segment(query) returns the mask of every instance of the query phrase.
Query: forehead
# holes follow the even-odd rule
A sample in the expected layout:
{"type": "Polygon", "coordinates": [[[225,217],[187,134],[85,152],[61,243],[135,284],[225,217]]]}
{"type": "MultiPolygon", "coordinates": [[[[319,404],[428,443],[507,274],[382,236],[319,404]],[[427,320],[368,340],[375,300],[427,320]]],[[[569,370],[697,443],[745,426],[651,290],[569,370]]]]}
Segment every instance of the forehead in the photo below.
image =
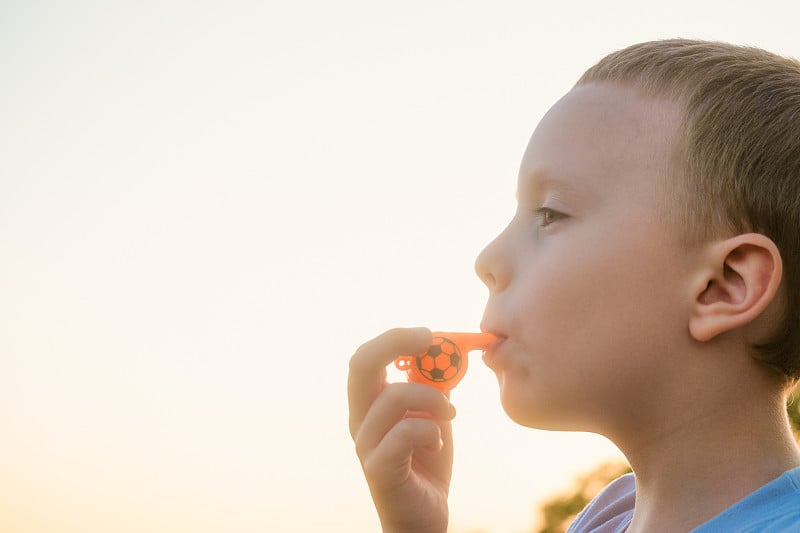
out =
{"type": "Polygon", "coordinates": [[[663,177],[673,153],[673,145],[681,114],[680,106],[672,101],[645,96],[634,88],[611,84],[588,84],[575,88],[558,101],[545,115],[533,133],[520,168],[520,184],[546,176],[569,187],[602,189],[654,185],[659,177],[663,177]]]}

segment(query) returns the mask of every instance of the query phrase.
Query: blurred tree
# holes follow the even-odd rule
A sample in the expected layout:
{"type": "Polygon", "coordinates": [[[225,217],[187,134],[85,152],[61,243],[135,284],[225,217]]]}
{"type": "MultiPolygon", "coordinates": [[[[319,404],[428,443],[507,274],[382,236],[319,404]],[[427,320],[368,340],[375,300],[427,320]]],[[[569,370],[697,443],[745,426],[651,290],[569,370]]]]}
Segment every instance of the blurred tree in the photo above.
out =
{"type": "Polygon", "coordinates": [[[794,430],[796,438],[800,441],[800,384],[798,384],[791,395],[787,407],[788,414],[794,430]]]}
{"type": "Polygon", "coordinates": [[[623,463],[614,462],[601,465],[575,481],[571,490],[564,494],[558,495],[544,502],[539,510],[542,521],[542,526],[536,533],[564,533],[577,514],[609,483],[622,475],[631,471],[630,467],[623,463]]]}

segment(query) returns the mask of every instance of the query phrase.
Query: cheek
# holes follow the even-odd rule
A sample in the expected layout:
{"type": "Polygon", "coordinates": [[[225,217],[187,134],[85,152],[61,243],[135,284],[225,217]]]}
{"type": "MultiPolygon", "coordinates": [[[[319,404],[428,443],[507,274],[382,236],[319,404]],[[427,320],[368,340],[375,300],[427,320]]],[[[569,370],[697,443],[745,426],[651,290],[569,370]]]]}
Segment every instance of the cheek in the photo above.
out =
{"type": "Polygon", "coordinates": [[[548,348],[563,347],[578,341],[585,336],[595,337],[605,331],[611,331],[624,326],[629,312],[640,313],[648,292],[646,276],[632,268],[630,262],[619,261],[616,255],[600,250],[590,254],[588,250],[564,254],[565,260],[540,261],[528,270],[529,275],[518,279],[519,283],[513,292],[515,300],[514,309],[515,329],[531,342],[545,342],[548,348]]]}
{"type": "Polygon", "coordinates": [[[598,397],[617,402],[612,396],[621,394],[619,383],[644,377],[658,366],[659,348],[666,352],[675,324],[665,323],[677,299],[667,289],[676,280],[666,279],[658,260],[658,252],[631,246],[627,254],[617,250],[587,247],[579,252],[573,252],[560,261],[539,261],[526,277],[518,278],[513,293],[514,339],[506,373],[501,378],[501,389],[504,408],[513,419],[522,424],[557,429],[569,429],[575,421],[584,417],[599,408],[598,397]]]}

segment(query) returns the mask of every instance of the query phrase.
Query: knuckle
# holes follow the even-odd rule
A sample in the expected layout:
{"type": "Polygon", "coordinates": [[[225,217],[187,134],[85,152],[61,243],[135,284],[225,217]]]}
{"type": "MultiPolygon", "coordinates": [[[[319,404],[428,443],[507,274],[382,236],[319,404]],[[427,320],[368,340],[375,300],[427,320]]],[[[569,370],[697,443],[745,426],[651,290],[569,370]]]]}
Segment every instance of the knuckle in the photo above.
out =
{"type": "Polygon", "coordinates": [[[406,419],[397,424],[395,434],[398,439],[405,443],[411,443],[414,441],[414,437],[417,432],[416,423],[411,419],[406,419]]]}
{"type": "Polygon", "coordinates": [[[411,445],[415,444],[432,430],[432,426],[436,424],[429,420],[417,418],[407,418],[396,425],[396,436],[403,442],[411,445]]]}
{"type": "Polygon", "coordinates": [[[384,465],[373,457],[367,457],[362,460],[362,469],[368,481],[374,483],[382,474],[385,469],[384,465]]]}
{"type": "Polygon", "coordinates": [[[359,369],[367,366],[366,362],[370,359],[372,352],[374,351],[375,339],[372,339],[359,345],[353,354],[350,359],[350,369],[359,369]]]}
{"type": "Polygon", "coordinates": [[[357,373],[362,370],[366,368],[365,360],[367,359],[366,354],[368,350],[368,342],[360,346],[354,353],[350,358],[349,363],[349,369],[351,373],[357,373]]]}
{"type": "Polygon", "coordinates": [[[434,412],[444,411],[449,401],[437,390],[427,385],[418,383],[398,382],[394,382],[386,384],[381,394],[385,396],[384,400],[391,405],[402,406],[408,409],[422,409],[434,412]]]}
{"type": "Polygon", "coordinates": [[[366,448],[365,443],[363,438],[361,438],[359,434],[356,434],[354,438],[355,451],[358,458],[364,463],[368,455],[368,451],[366,448]]]}
{"type": "Polygon", "coordinates": [[[394,337],[399,328],[396,328],[385,332],[372,339],[361,344],[355,351],[351,357],[349,363],[351,372],[357,372],[371,368],[370,360],[374,357],[377,345],[380,345],[382,341],[389,337],[394,337]]]}
{"type": "Polygon", "coordinates": [[[349,428],[349,432],[352,440],[355,443],[358,437],[360,429],[360,425],[358,421],[351,419],[348,424],[349,428]]]}
{"type": "Polygon", "coordinates": [[[406,383],[399,382],[387,383],[382,393],[386,398],[392,402],[396,402],[401,400],[404,396],[404,389],[408,388],[405,387],[406,383]]]}

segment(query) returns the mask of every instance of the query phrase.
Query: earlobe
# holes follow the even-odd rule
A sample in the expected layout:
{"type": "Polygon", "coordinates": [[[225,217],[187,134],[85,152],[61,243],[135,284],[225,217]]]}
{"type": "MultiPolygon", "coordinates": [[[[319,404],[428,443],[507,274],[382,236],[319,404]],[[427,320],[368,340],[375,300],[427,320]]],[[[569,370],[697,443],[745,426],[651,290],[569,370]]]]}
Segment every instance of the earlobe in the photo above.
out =
{"type": "Polygon", "coordinates": [[[782,264],[780,255],[774,242],[766,236],[755,233],[749,233],[711,244],[697,285],[689,327],[690,334],[697,341],[706,342],[725,332],[747,325],[757,318],[773,300],[780,284],[782,275],[782,264]]]}

